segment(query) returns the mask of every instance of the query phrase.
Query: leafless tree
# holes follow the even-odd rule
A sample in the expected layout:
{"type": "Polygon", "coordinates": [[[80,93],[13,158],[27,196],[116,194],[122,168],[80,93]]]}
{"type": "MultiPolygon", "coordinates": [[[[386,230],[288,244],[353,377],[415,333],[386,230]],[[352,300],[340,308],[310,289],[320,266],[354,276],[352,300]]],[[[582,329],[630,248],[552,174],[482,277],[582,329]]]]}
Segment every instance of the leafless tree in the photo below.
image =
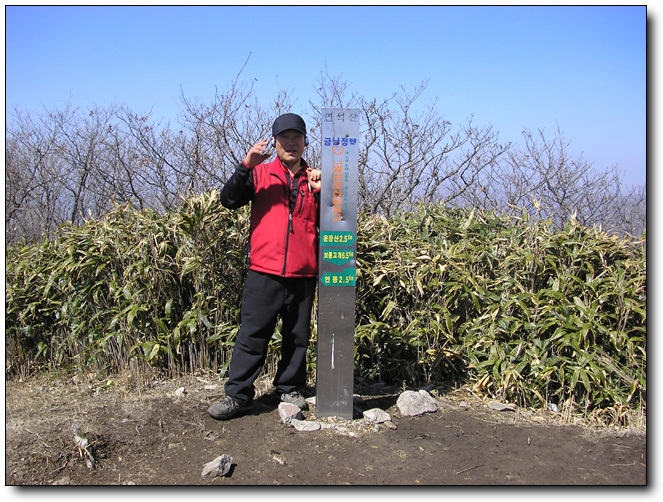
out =
{"type": "Polygon", "coordinates": [[[271,135],[271,126],[276,116],[291,110],[293,103],[291,93],[285,90],[279,90],[273,100],[265,104],[258,103],[254,91],[255,78],[248,82],[240,80],[243,68],[222,94],[217,89],[211,103],[203,103],[196,99],[187,98],[182,92],[181,98],[182,108],[180,120],[186,140],[181,145],[181,166],[186,166],[195,178],[198,189],[208,189],[221,186],[243,160],[246,152],[258,141],[271,135]]]}
{"type": "Polygon", "coordinates": [[[604,229],[623,234],[639,235],[646,227],[646,186],[626,186],[617,170],[598,171],[581,156],[571,157],[568,143],[559,129],[551,137],[541,129],[535,133],[524,130],[522,143],[502,143],[491,127],[475,124],[472,116],[463,124],[452,124],[442,113],[438,99],[423,103],[428,85],[425,81],[411,89],[401,88],[382,100],[353,93],[349,83],[324,71],[314,85],[319,98],[298,109],[291,91],[279,90],[271,101],[258,104],[254,90],[256,79],[242,80],[243,68],[221,93],[218,89],[209,103],[180,94],[181,108],[176,127],[153,120],[151,113],[137,114],[121,105],[82,111],[67,104],[63,109],[34,114],[13,110],[6,125],[6,181],[5,204],[6,238],[8,243],[48,236],[63,222],[81,223],[85,218],[99,218],[117,202],[160,211],[178,207],[183,196],[220,187],[256,141],[269,135],[272,122],[281,113],[293,110],[303,115],[308,125],[310,143],[305,155],[310,165],[320,167],[320,127],[323,108],[355,108],[361,113],[359,145],[359,207],[362,212],[383,214],[388,217],[422,203],[438,203],[506,212],[519,208],[561,224],[572,216],[585,225],[602,225],[604,229]]]}
{"type": "Polygon", "coordinates": [[[642,187],[626,187],[616,166],[604,171],[598,171],[581,154],[575,157],[569,153],[570,142],[564,138],[562,131],[558,128],[552,137],[540,129],[535,133],[524,129],[522,146],[513,145],[499,163],[493,161],[461,199],[461,205],[503,212],[518,211],[524,208],[542,218],[551,218],[560,227],[572,217],[585,226],[600,225],[620,234],[640,234],[645,227],[644,206],[646,202],[646,190],[642,187]]]}
{"type": "Polygon", "coordinates": [[[36,117],[31,114],[14,110],[14,123],[6,128],[5,212],[6,228],[6,239],[10,242],[23,239],[30,241],[37,240],[43,234],[50,234],[62,221],[60,203],[66,186],[65,179],[66,171],[58,154],[58,142],[62,135],[63,124],[59,117],[67,116],[71,113],[68,108],[59,114],[45,113],[36,117]]]}
{"type": "MultiPolygon", "coordinates": [[[[362,115],[359,171],[359,206],[362,211],[389,215],[396,211],[407,210],[421,203],[453,202],[472,186],[481,172],[507,151],[507,146],[500,145],[491,127],[477,128],[470,117],[467,124],[454,129],[453,125],[440,114],[438,99],[421,106],[420,101],[427,87],[427,82],[423,82],[410,91],[402,87],[388,98],[381,101],[348,94],[349,84],[323,73],[317,88],[322,107],[358,108],[362,115]]],[[[311,104],[315,115],[320,116],[320,109],[311,104]]]]}
{"type": "Polygon", "coordinates": [[[109,200],[114,192],[108,174],[109,168],[113,166],[108,145],[109,132],[112,128],[111,124],[114,114],[114,106],[107,109],[97,107],[84,114],[73,114],[62,117],[61,137],[57,144],[58,152],[66,167],[65,176],[65,196],[62,201],[63,207],[67,209],[68,216],[65,220],[80,225],[87,217],[98,218],[110,208],[109,200]]]}

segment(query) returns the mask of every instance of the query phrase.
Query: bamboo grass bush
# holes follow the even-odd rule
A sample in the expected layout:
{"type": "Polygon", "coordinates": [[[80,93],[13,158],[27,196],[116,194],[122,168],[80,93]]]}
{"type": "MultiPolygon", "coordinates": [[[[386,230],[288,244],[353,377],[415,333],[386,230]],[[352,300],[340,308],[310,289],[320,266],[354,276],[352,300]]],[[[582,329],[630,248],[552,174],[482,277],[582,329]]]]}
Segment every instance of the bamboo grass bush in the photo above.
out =
{"type": "MultiPolygon", "coordinates": [[[[477,393],[531,407],[559,406],[589,414],[604,414],[617,422],[628,410],[646,409],[646,259],[643,242],[627,241],[570,221],[561,229],[524,213],[518,218],[427,205],[388,220],[379,216],[359,217],[355,354],[355,373],[358,379],[418,386],[431,381],[470,383],[477,393]]],[[[38,370],[65,370],[91,368],[110,374],[132,366],[162,368],[173,374],[207,368],[224,375],[237,331],[249,222],[249,211],[228,211],[220,205],[217,191],[187,198],[179,211],[162,214],[121,205],[110,212],[103,221],[89,221],[80,227],[64,226],[55,240],[6,249],[6,329],[7,375],[23,374],[38,370]]],[[[315,330],[309,358],[309,370],[315,374],[315,330]]],[[[276,332],[271,347],[277,350],[281,337],[276,332]]]]}
{"type": "Polygon", "coordinates": [[[226,350],[216,349],[231,346],[236,328],[242,277],[246,269],[244,253],[247,213],[226,211],[218,201],[218,192],[187,199],[179,211],[160,215],[150,210],[138,211],[129,206],[116,207],[103,221],[89,221],[80,227],[64,226],[55,242],[45,241],[33,246],[9,248],[7,252],[7,299],[6,336],[8,371],[17,371],[44,362],[51,369],[97,366],[108,372],[121,371],[134,359],[167,368],[173,372],[205,366],[227,366],[226,350]]]}
{"type": "Polygon", "coordinates": [[[526,213],[516,219],[428,206],[391,221],[375,217],[363,221],[359,231],[358,249],[357,356],[359,369],[366,378],[404,380],[416,386],[428,381],[453,380],[470,381],[477,391],[524,406],[556,406],[588,413],[607,408],[614,414],[628,408],[638,409],[646,407],[646,260],[642,242],[628,242],[571,221],[556,231],[550,221],[531,220],[526,213]]]}

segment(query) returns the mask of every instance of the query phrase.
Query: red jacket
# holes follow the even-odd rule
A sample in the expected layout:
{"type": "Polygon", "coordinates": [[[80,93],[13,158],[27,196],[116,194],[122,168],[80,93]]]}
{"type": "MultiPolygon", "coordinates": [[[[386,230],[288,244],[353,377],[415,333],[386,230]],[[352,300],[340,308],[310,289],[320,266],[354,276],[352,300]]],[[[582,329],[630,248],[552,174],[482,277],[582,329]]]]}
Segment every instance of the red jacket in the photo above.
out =
{"type": "Polygon", "coordinates": [[[287,169],[277,157],[274,161],[249,169],[242,163],[227,182],[221,193],[221,201],[224,206],[233,209],[239,208],[251,202],[251,227],[249,257],[249,265],[251,270],[286,277],[316,277],[318,269],[319,191],[314,192],[309,187],[306,171],[307,165],[302,160],[302,167],[293,180],[287,169]]]}

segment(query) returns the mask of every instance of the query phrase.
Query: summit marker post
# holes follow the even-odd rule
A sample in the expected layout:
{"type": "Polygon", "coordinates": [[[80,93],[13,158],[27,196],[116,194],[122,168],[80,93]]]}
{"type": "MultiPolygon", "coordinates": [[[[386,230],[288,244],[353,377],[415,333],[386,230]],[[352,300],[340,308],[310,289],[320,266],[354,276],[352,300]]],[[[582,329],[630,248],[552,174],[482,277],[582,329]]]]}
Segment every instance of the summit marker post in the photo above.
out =
{"type": "Polygon", "coordinates": [[[353,419],[354,338],[357,235],[357,208],[359,111],[355,109],[323,108],[322,113],[322,170],[319,265],[316,395],[316,416],[353,419]]]}

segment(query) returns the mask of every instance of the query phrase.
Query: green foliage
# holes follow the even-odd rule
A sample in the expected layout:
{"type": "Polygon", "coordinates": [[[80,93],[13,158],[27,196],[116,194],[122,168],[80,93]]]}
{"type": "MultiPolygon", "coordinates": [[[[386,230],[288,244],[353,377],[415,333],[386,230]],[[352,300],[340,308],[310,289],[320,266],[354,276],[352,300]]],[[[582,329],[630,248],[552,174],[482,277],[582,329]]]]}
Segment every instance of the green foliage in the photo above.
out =
{"type": "Polygon", "coordinates": [[[437,380],[461,380],[473,383],[475,390],[525,406],[545,406],[551,403],[587,411],[611,407],[644,407],[646,403],[646,260],[641,243],[628,242],[570,221],[561,231],[554,231],[551,221],[530,221],[527,214],[511,220],[492,214],[450,210],[436,206],[424,206],[390,221],[383,218],[364,219],[358,232],[357,361],[362,376],[409,382],[414,385],[437,380]]]}
{"type": "Polygon", "coordinates": [[[6,336],[8,371],[17,371],[23,366],[46,364],[51,368],[98,366],[112,372],[125,368],[132,357],[169,369],[198,367],[199,361],[211,355],[221,365],[226,364],[226,350],[216,351],[231,344],[237,321],[242,278],[246,271],[245,257],[247,213],[225,210],[218,201],[218,192],[187,199],[179,211],[160,215],[150,210],[140,212],[129,206],[116,207],[103,221],[88,221],[83,226],[64,225],[54,242],[45,240],[38,245],[7,250],[7,293],[6,336]]]}
{"type": "MultiPolygon", "coordinates": [[[[470,382],[475,391],[524,406],[540,407],[553,403],[589,413],[606,409],[614,413],[646,408],[646,259],[642,243],[624,240],[569,221],[562,230],[555,230],[549,221],[514,218],[427,205],[389,220],[378,216],[362,216],[359,221],[355,361],[356,378],[420,385],[430,381],[470,382]]],[[[58,238],[30,246],[6,248],[6,329],[7,373],[91,367],[112,373],[136,363],[164,368],[173,373],[209,367],[224,376],[237,331],[249,222],[248,211],[229,211],[220,205],[217,191],[187,199],[178,211],[159,214],[126,206],[116,207],[104,220],[60,228],[58,238]]],[[[315,334],[308,360],[312,375],[315,367],[315,334]]],[[[272,339],[272,349],[279,349],[279,330],[272,339]]]]}

